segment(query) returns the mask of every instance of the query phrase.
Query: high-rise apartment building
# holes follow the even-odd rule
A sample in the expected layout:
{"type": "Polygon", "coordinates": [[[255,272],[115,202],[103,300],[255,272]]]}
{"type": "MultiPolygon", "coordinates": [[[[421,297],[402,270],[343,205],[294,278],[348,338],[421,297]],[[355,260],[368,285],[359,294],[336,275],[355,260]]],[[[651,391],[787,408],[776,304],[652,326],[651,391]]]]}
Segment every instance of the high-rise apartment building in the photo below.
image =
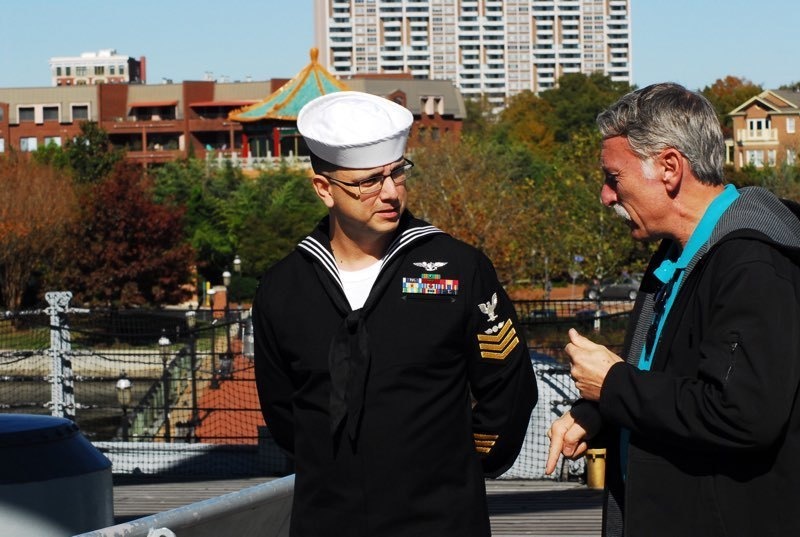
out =
{"type": "Polygon", "coordinates": [[[496,106],[502,106],[508,97],[527,89],[538,92],[554,87],[563,74],[602,72],[616,81],[632,82],[630,0],[315,0],[316,46],[321,50],[320,61],[332,73],[340,76],[408,72],[416,78],[447,79],[454,81],[465,97],[477,97],[483,94],[496,106]]]}

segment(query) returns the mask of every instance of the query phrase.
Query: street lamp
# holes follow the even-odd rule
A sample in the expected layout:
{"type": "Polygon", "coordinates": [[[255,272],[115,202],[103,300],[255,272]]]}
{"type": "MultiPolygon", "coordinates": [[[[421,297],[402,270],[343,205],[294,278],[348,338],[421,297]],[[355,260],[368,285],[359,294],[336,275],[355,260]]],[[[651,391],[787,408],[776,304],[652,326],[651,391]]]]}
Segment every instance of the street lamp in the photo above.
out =
{"type": "MultiPolygon", "coordinates": [[[[216,328],[212,326],[211,335],[211,381],[210,386],[213,390],[219,387],[217,375],[216,358],[216,328]]],[[[214,313],[214,306],[216,290],[212,287],[208,292],[212,322],[213,325],[216,321],[214,313]]]]}
{"type": "Polygon", "coordinates": [[[225,320],[224,326],[226,337],[226,353],[221,357],[220,364],[220,368],[221,378],[229,378],[232,370],[233,359],[230,335],[230,320],[229,299],[231,279],[231,273],[226,270],[222,274],[225,291],[224,316],[225,320]]]}
{"type": "Polygon", "coordinates": [[[129,406],[130,406],[132,395],[132,384],[125,371],[121,372],[120,377],[116,383],[116,394],[118,402],[121,406],[123,415],[122,420],[122,437],[123,441],[128,441],[129,425],[129,420],[127,412],[129,406]]]}
{"type": "Polygon", "coordinates": [[[241,266],[242,262],[239,256],[237,254],[233,261],[234,269],[234,273],[237,279],[237,284],[235,288],[237,296],[233,297],[235,302],[238,304],[238,308],[241,309],[241,304],[239,301],[239,294],[241,290],[241,278],[242,268],[241,266]]]}
{"type": "Polygon", "coordinates": [[[197,360],[195,327],[197,323],[196,311],[190,310],[186,312],[186,321],[188,329],[190,341],[190,372],[192,411],[190,423],[191,431],[190,438],[195,438],[195,429],[198,425],[197,387],[196,380],[197,360]]]}
{"type": "Polygon", "coordinates": [[[170,400],[170,376],[168,368],[169,350],[170,341],[163,333],[158,341],[159,349],[161,357],[163,369],[163,404],[165,435],[164,433],[165,442],[171,442],[171,430],[169,410],[170,400]]]}

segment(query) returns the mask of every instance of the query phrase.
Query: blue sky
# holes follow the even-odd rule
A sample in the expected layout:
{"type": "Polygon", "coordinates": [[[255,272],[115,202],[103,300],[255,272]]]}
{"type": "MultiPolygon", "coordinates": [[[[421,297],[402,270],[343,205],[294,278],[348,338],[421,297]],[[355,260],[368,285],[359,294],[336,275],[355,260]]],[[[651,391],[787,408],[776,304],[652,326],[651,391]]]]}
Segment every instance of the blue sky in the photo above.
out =
{"type": "MultiPolygon", "coordinates": [[[[131,57],[146,56],[148,83],[159,83],[163,77],[177,81],[203,79],[208,71],[215,77],[236,80],[291,77],[308,63],[308,51],[313,45],[312,0],[135,0],[19,0],[2,4],[2,48],[0,52],[0,87],[30,87],[50,85],[48,60],[55,56],[73,56],[85,52],[111,48],[131,57]]],[[[728,74],[746,78],[769,89],[800,80],[800,33],[795,26],[800,17],[800,0],[668,0],[632,0],[634,83],[640,86],[667,80],[681,83],[692,89],[699,89],[728,74]]]]}

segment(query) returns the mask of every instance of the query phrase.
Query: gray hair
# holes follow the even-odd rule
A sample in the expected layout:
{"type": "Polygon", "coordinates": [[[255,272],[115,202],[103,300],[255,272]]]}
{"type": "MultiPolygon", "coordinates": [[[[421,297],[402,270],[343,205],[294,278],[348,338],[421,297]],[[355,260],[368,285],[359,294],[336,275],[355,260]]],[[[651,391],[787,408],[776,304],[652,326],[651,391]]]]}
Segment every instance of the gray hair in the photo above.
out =
{"type": "Polygon", "coordinates": [[[720,124],[713,106],[705,97],[674,83],[658,83],[626,94],[597,117],[597,124],[604,139],[617,136],[625,136],[634,153],[643,161],[650,159],[666,148],[675,148],[688,160],[695,175],[701,183],[715,185],[724,184],[724,164],[725,146],[720,124]]]}

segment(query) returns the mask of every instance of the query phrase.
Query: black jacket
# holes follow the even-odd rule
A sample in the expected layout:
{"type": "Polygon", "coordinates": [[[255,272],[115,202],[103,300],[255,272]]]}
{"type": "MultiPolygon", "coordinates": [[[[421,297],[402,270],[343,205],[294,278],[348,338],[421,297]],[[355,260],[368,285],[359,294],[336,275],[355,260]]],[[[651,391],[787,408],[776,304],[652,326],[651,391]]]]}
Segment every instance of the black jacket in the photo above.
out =
{"type": "Polygon", "coordinates": [[[653,295],[659,286],[651,271],[661,263],[669,244],[662,244],[644,278],[626,348],[629,363],[612,366],[602,388],[599,406],[580,401],[573,410],[579,421],[601,420],[605,427],[603,438],[607,443],[607,497],[603,532],[605,536],[739,536],[800,535],[800,519],[793,510],[800,493],[800,409],[797,392],[800,387],[800,222],[773,196],[762,189],[744,189],[718,223],[710,239],[690,263],[665,327],[649,373],[635,368],[652,317],[653,295]],[[619,426],[631,430],[624,482],[620,471],[619,426]]]}
{"type": "Polygon", "coordinates": [[[256,381],[266,421],[278,445],[294,455],[296,469],[295,496],[290,530],[293,536],[483,536],[490,535],[483,475],[499,475],[512,465],[521,447],[537,392],[525,341],[515,330],[517,319],[488,259],[477,250],[406,214],[396,238],[389,249],[377,280],[364,307],[352,312],[343,293],[327,237],[327,219],[290,255],[270,269],[261,280],[254,307],[256,381]],[[456,294],[405,293],[425,274],[457,288],[456,294]]]}

